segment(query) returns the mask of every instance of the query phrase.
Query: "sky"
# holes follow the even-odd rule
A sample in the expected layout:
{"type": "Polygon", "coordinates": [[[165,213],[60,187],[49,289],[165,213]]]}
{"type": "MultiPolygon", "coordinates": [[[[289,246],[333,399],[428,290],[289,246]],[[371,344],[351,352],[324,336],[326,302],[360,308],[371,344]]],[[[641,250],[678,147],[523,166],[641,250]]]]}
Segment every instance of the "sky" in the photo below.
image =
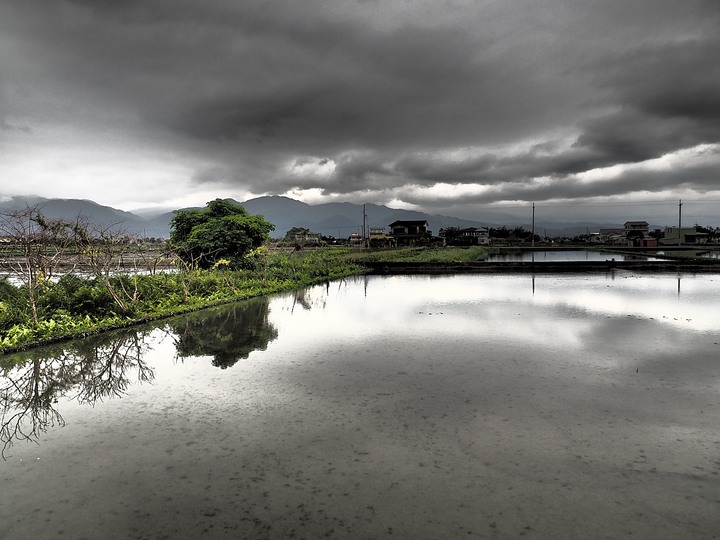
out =
{"type": "Polygon", "coordinates": [[[479,219],[485,209],[526,211],[535,202],[539,216],[617,215],[637,220],[659,216],[672,224],[682,199],[684,216],[701,223],[720,220],[720,3],[716,0],[385,0],[123,0],[0,0],[0,198],[16,195],[88,199],[125,210],[198,206],[219,196],[242,201],[260,195],[284,195],[312,204],[327,202],[371,203],[479,219]]]}

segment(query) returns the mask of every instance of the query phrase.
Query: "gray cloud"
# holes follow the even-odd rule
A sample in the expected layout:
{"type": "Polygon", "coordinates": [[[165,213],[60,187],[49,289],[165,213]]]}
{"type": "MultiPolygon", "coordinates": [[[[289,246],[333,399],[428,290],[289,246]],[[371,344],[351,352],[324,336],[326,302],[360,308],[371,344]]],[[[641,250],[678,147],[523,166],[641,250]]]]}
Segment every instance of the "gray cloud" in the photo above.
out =
{"type": "MultiPolygon", "coordinates": [[[[620,2],[542,1],[520,6],[507,2],[388,3],[321,1],[224,1],[155,0],[122,2],[64,0],[51,4],[12,0],[0,7],[0,45],[4,50],[0,88],[0,141],[13,143],[18,160],[34,151],[17,137],[71,130],[73,135],[49,142],[65,152],[73,143],[89,149],[99,137],[116,142],[119,149],[155,149],[164,155],[175,155],[190,169],[185,180],[189,186],[223,186],[259,193],[282,193],[290,189],[318,189],[326,195],[365,193],[369,201],[405,187],[431,187],[438,182],[492,186],[480,199],[607,196],[644,190],[654,193],[684,186],[702,192],[718,188],[703,179],[717,173],[716,164],[696,163],[692,182],[683,166],[648,177],[637,169],[594,184],[579,182],[577,175],[599,167],[628,166],[702,144],[720,145],[720,69],[716,60],[720,12],[716,2],[701,0],[620,2]],[[310,162],[336,169],[324,175],[290,169],[310,162]]],[[[419,197],[427,208],[433,202],[419,197]]]]}

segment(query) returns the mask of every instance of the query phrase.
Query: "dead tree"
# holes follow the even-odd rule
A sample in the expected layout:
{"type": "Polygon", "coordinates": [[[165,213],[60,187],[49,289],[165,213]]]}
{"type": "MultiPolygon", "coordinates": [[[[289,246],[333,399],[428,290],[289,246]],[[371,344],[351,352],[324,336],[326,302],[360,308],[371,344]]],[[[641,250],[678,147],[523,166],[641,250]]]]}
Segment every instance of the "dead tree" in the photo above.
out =
{"type": "Polygon", "coordinates": [[[131,313],[133,306],[139,298],[139,291],[136,280],[132,280],[132,286],[128,287],[123,279],[113,279],[120,274],[127,273],[123,263],[131,251],[132,239],[119,223],[108,225],[92,225],[85,220],[79,219],[73,228],[75,242],[78,244],[80,262],[105,288],[122,314],[126,315],[131,313]]]}
{"type": "Polygon", "coordinates": [[[73,224],[61,219],[48,219],[42,213],[38,205],[20,210],[0,210],[0,236],[4,237],[3,247],[5,252],[0,259],[0,267],[24,285],[33,325],[36,329],[39,324],[38,301],[43,290],[56,274],[61,264],[67,264],[67,253],[74,243],[73,224]]]}

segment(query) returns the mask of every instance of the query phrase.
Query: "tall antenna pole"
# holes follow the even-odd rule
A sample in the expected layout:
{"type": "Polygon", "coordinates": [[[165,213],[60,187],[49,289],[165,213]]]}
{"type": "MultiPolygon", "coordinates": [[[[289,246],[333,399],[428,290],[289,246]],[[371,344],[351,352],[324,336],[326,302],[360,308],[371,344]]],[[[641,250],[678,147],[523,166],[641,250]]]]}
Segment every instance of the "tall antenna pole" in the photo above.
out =
{"type": "Polygon", "coordinates": [[[682,206],[683,204],[680,198],[678,206],[678,242],[677,240],[678,246],[681,244],[681,233],[682,211],[682,206]]]}

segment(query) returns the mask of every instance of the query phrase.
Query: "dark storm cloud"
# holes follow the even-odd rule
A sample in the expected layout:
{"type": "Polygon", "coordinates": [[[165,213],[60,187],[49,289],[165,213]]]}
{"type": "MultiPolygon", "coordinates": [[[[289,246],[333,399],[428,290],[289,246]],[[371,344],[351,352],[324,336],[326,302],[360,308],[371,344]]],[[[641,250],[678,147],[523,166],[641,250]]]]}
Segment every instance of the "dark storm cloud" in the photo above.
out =
{"type": "MultiPolygon", "coordinates": [[[[584,200],[611,195],[627,195],[640,192],[657,193],[667,190],[677,190],[690,189],[702,192],[717,189],[718,185],[717,164],[687,167],[680,170],[627,170],[612,178],[600,181],[584,182],[574,178],[558,177],[543,181],[531,180],[501,183],[485,192],[477,195],[462,195],[463,204],[484,204],[502,201],[584,200]]],[[[421,206],[428,204],[427,196],[410,194],[406,198],[407,202],[421,206]]],[[[448,200],[436,194],[432,195],[437,201],[448,200]]],[[[452,200],[452,194],[447,197],[452,200]]]]}
{"type": "MultiPolygon", "coordinates": [[[[336,31],[326,31],[318,22],[323,41],[289,30],[283,37],[289,54],[280,58],[265,58],[256,69],[239,74],[237,82],[226,87],[217,95],[191,97],[181,111],[169,111],[166,120],[174,129],[198,139],[272,142],[273,146],[299,152],[322,148],[337,152],[356,149],[402,149],[408,146],[450,147],[465,142],[469,136],[475,142],[521,134],[512,123],[499,124],[500,117],[510,114],[500,107],[501,96],[493,91],[499,77],[514,70],[493,60],[475,58],[478,48],[483,46],[475,36],[464,32],[454,35],[435,29],[402,28],[392,32],[380,32],[371,28],[349,28],[339,36],[336,31]],[[493,131],[483,135],[477,125],[494,125],[493,131]]],[[[524,100],[515,106],[510,116],[525,116],[525,123],[542,114],[524,100]]],[[[269,53],[255,50],[262,58],[269,53]]]]}
{"type": "Polygon", "coordinates": [[[590,149],[611,164],[613,160],[618,163],[635,162],[656,157],[672,151],[704,143],[716,143],[720,141],[720,92],[720,64],[714,60],[720,47],[720,39],[712,38],[702,42],[689,40],[642,48],[633,52],[606,60],[597,66],[599,87],[609,93],[608,102],[617,106],[619,110],[613,114],[588,121],[583,126],[583,133],[578,139],[576,146],[590,149]]]}
{"type": "Polygon", "coordinates": [[[637,50],[607,60],[597,66],[601,74],[598,78],[601,86],[607,87],[624,103],[652,115],[664,118],[684,117],[701,121],[717,119],[720,115],[720,97],[717,90],[720,79],[720,65],[715,61],[720,45],[720,38],[715,36],[704,41],[685,40],[654,46],[645,46],[637,50]]]}
{"type": "MultiPolygon", "coordinates": [[[[699,144],[720,144],[720,68],[715,56],[720,47],[717,3],[696,0],[680,3],[668,0],[585,2],[564,0],[530,3],[449,0],[445,2],[233,1],[146,0],[125,2],[65,0],[52,3],[12,0],[0,8],[3,79],[0,83],[0,137],[8,137],[21,126],[30,135],[36,126],[71,126],[91,140],[104,133],[126,146],[142,146],[176,154],[195,168],[188,180],[199,185],[228,185],[262,194],[316,188],[329,195],[446,183],[495,185],[493,197],[578,195],[595,190],[600,195],[669,188],[681,173],[667,172],[648,182],[641,173],[625,174],[601,184],[578,183],[576,175],[595,168],[635,164],[699,144]],[[333,165],[334,171],[312,172],[333,165]]],[[[700,181],[697,189],[713,188],[700,181]]]]}
{"type": "MultiPolygon", "coordinates": [[[[720,48],[720,40],[712,39],[702,43],[688,41],[664,45],[656,49],[646,49],[601,62],[597,77],[598,85],[610,93],[604,100],[616,108],[615,112],[579,122],[577,126],[581,132],[572,146],[564,150],[555,149],[550,155],[541,148],[503,158],[490,154],[454,162],[408,157],[398,162],[398,172],[426,184],[436,181],[452,183],[499,183],[545,176],[564,177],[597,168],[623,164],[633,164],[660,157],[668,153],[698,145],[720,142],[720,91],[720,64],[712,60],[720,48]]],[[[633,184],[643,176],[627,174],[616,187],[628,191],[676,186],[678,179],[672,174],[663,175],[669,180],[649,186],[633,184]]],[[[560,189],[574,189],[567,182],[560,189]]],[[[712,188],[713,184],[702,184],[703,188],[712,188]]],[[[529,184],[524,191],[535,191],[529,184]]]]}

